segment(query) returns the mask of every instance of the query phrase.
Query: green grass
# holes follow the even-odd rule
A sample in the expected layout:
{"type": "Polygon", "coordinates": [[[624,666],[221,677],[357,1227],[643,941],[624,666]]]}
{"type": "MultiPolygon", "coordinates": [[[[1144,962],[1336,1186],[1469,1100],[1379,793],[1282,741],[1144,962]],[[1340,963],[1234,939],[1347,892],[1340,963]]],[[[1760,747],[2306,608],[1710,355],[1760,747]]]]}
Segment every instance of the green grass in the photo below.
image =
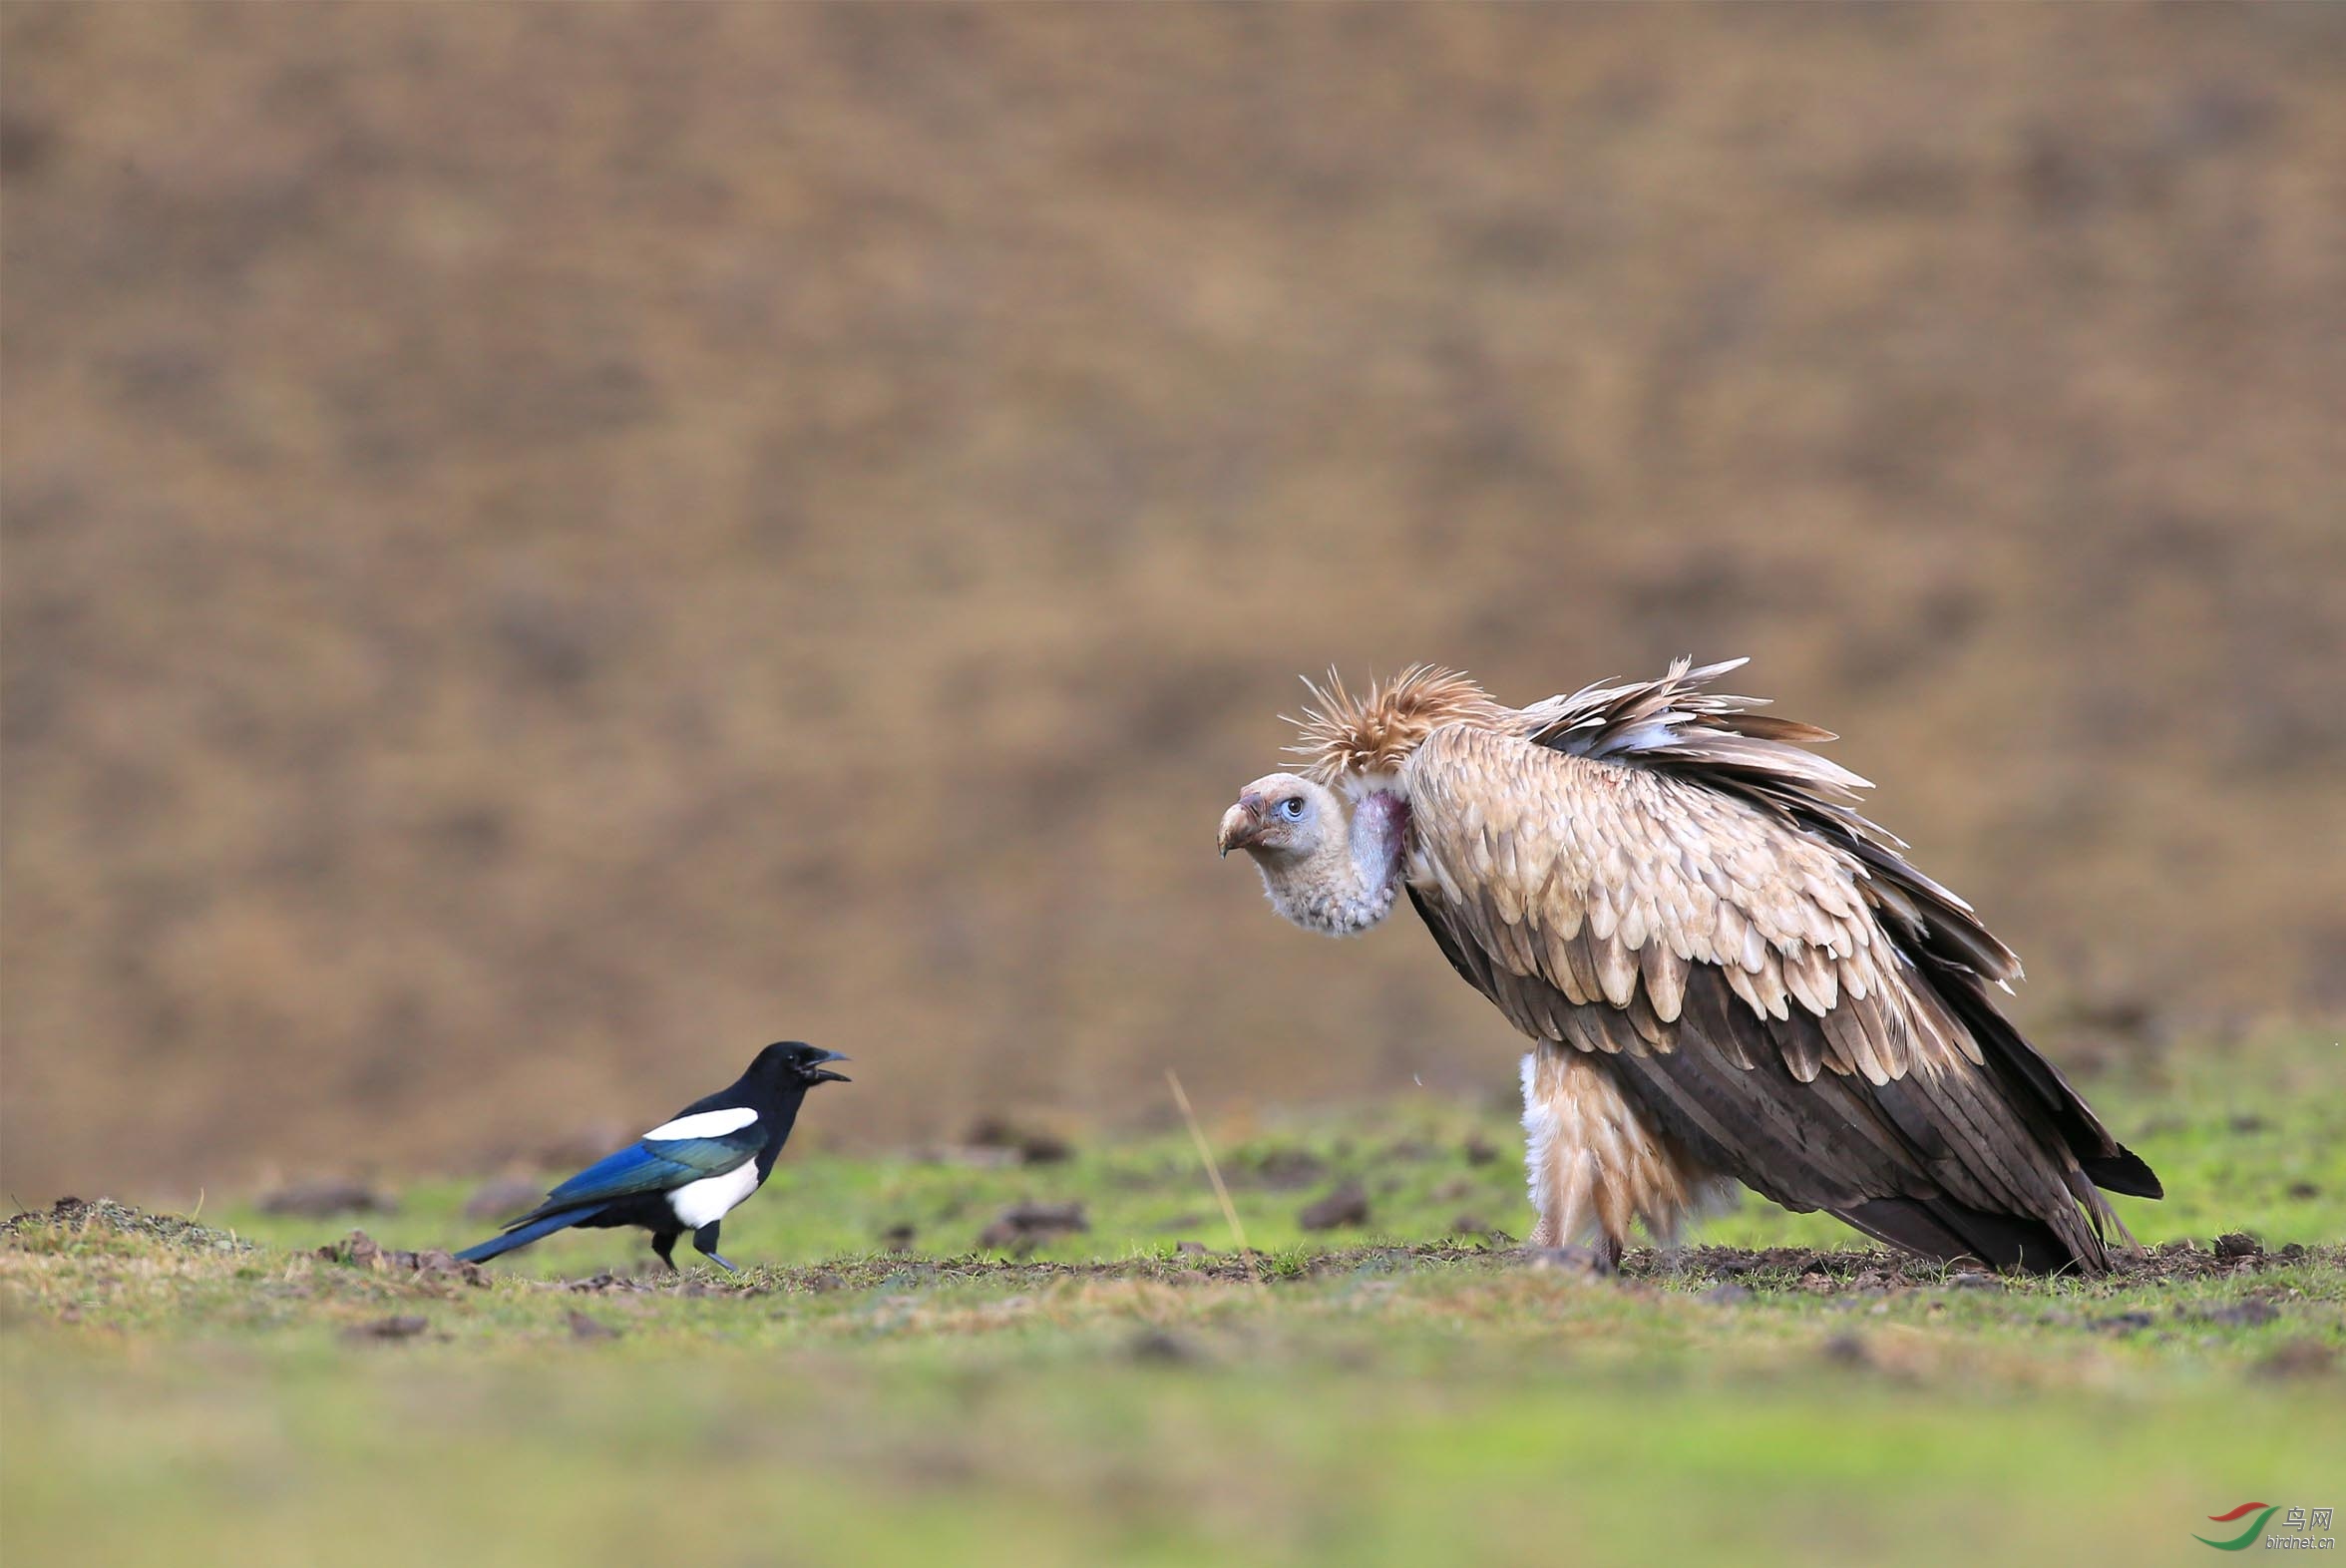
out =
{"type": "MultiPolygon", "coordinates": [[[[1638,1254],[1621,1282],[1535,1266],[1453,1223],[1524,1224],[1515,1145],[1498,1113],[1415,1102],[1215,1133],[1256,1258],[1239,1259],[1185,1136],[1089,1146],[1065,1163],[996,1170],[903,1159],[793,1158],[727,1230],[739,1281],[700,1268],[671,1285],[627,1235],[570,1236],[507,1260],[483,1283],[317,1257],[346,1224],[286,1221],[233,1205],[200,1216],[253,1245],[243,1250],[104,1224],[21,1226],[0,1252],[1,1542],[13,1563],[624,1562],[685,1550],[702,1563],[1681,1561],[2204,1560],[2205,1517],[2248,1499],[2333,1507],[2346,1466],[2346,1385],[2332,1369],[2346,1333],[2346,1057],[2325,1037],[2174,1056],[2088,1085],[2112,1122],[2162,1172],[2174,1199],[2126,1207],[2146,1243],[2198,1242],[2123,1279],[1978,1283],[1870,1254],[1832,1223],[1748,1203],[1675,1261],[1638,1254]],[[1092,1228],[1016,1260],[973,1245],[1003,1204],[1082,1200],[1092,1228]],[[1368,1230],[1306,1234],[1299,1208],[1347,1178],[1370,1192],[1368,1230]],[[2271,1251],[2239,1268],[2205,1251],[2215,1233],[2248,1229],[2271,1251]],[[368,1332],[390,1317],[422,1321],[405,1339],[368,1332]],[[879,1239],[909,1224],[913,1251],[885,1253],[879,1239]],[[1732,1257],[1723,1246],[1803,1250],[1732,1257]]],[[[390,1248],[446,1247],[484,1231],[458,1214],[469,1183],[419,1182],[365,1228],[390,1248]]]]}

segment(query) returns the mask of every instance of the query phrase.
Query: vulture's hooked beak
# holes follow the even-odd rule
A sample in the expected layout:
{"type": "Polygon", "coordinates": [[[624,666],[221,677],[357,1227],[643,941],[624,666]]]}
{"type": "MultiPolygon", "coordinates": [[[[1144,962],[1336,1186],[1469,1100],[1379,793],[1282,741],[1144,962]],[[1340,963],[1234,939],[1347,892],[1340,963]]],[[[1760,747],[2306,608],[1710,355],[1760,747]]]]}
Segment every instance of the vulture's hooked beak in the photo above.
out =
{"type": "Polygon", "coordinates": [[[1246,793],[1226,812],[1221,820],[1218,839],[1220,852],[1224,857],[1234,848],[1251,847],[1259,842],[1264,825],[1264,802],[1261,795],[1251,791],[1246,793]]]}

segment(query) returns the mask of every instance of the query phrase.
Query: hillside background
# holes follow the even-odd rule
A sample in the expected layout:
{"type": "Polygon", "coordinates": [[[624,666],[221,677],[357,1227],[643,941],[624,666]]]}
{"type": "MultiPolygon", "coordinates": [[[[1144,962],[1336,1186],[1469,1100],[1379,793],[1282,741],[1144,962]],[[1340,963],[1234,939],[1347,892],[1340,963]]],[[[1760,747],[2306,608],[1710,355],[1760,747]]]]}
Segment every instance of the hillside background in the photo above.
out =
{"type": "Polygon", "coordinates": [[[1832,729],[1924,866],[1969,895],[2031,966],[2019,1012],[2069,1061],[2346,1010],[2346,20],[2340,8],[1466,9],[10,6],[0,16],[0,1193],[182,1192],[280,1173],[456,1168],[672,1108],[785,1034],[849,1050],[858,1080],[809,1119],[818,1142],[953,1138],[988,1110],[1080,1125],[1162,1118],[1167,1064],[1209,1113],[1397,1090],[1504,1093],[1515,1048],[1408,922],[1343,946],[1285,928],[1212,835],[1237,785],[1273,764],[1301,671],[1450,661],[1518,702],[1690,653],[1755,656],[1741,684],[1832,729]]]}

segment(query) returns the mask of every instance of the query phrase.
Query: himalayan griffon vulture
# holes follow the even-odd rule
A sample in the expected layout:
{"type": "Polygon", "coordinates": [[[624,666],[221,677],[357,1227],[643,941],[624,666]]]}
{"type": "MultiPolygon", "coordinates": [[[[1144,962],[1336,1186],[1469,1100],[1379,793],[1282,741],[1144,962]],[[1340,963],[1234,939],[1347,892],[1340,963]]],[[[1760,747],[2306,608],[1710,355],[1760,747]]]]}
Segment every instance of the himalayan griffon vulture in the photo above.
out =
{"type": "Polygon", "coordinates": [[[1220,847],[1248,851],[1279,915],[1310,930],[1343,937],[1376,926],[1405,892],[1452,967],[1536,1043],[1521,1065],[1534,1246],[1595,1242],[1605,1263],[1616,1265],[1634,1219],[1664,1241],[1733,1179],[1793,1211],[1825,1210],[1873,1238],[1940,1259],[1974,1258],[2000,1268],[2103,1270],[2129,1240],[2099,1189],[2156,1198],[2160,1183],[1999,1011],[1989,993],[2022,970],[1961,899],[1908,864],[1901,843],[1851,808],[1866,781],[1803,748],[1829,732],[1751,711],[1762,702],[1704,689],[1742,659],[1691,670],[1682,658],[1662,679],[1592,687],[1511,710],[1464,676],[1424,665],[1355,698],[1332,676],[1300,722],[1304,770],[1254,780],[1221,820],[1220,847]]]}

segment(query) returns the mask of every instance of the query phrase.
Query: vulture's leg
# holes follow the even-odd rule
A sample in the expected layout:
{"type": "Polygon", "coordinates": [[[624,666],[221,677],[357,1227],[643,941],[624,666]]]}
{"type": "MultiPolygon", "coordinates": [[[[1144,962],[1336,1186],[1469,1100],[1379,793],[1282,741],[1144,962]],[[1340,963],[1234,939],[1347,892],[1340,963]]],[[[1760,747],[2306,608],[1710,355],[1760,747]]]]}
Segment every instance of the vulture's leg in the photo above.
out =
{"type": "Polygon", "coordinates": [[[1659,1236],[1673,1235],[1711,1181],[1650,1124],[1613,1078],[1610,1058],[1590,1055],[1574,1046],[1543,1041],[1523,1061],[1528,1185],[1538,1218],[1529,1244],[1536,1248],[1567,1247],[1593,1239],[1600,1263],[1617,1267],[1634,1221],[1641,1219],[1659,1236]]]}
{"type": "Polygon", "coordinates": [[[1522,1060],[1528,1188],[1537,1219],[1528,1245],[1538,1249],[1560,1248],[1576,1241],[1589,1230],[1595,1217],[1593,1199],[1599,1175],[1585,1136],[1584,1118],[1574,1082],[1583,1069],[1571,1047],[1542,1042],[1522,1060]]]}

